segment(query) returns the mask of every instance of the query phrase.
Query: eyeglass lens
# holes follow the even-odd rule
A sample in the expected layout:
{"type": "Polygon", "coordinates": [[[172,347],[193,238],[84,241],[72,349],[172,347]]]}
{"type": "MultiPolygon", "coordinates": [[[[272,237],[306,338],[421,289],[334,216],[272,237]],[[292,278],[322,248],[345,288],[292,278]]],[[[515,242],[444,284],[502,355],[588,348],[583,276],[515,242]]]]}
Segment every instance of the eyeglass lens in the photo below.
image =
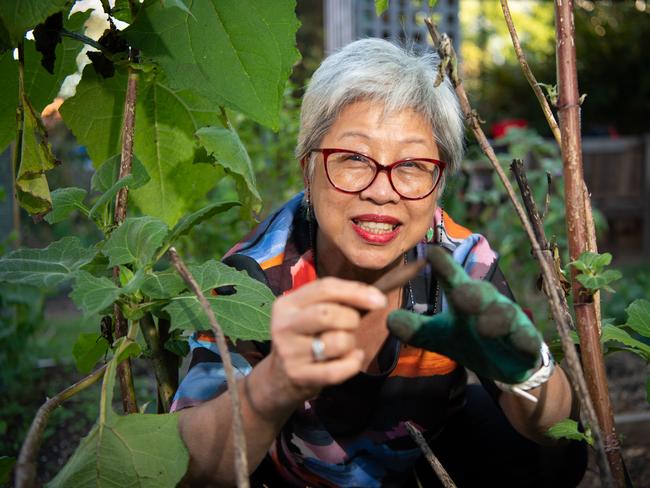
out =
{"type": "MultiPolygon", "coordinates": [[[[362,191],[370,185],[378,171],[378,164],[371,159],[361,154],[353,152],[335,152],[328,155],[326,165],[326,169],[331,182],[336,187],[341,190],[351,192],[362,191]]],[[[401,195],[408,198],[418,198],[426,195],[431,191],[438,180],[441,169],[433,162],[427,161],[410,160],[401,162],[389,168],[391,181],[396,191],[401,195]]]]}

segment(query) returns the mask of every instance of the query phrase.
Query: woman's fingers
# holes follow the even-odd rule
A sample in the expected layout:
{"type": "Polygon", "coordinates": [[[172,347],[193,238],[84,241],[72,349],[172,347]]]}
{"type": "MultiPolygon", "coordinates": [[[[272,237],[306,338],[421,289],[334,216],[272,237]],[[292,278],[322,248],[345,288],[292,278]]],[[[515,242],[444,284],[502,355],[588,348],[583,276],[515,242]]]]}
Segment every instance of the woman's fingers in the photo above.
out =
{"type": "Polygon", "coordinates": [[[305,308],[297,312],[292,318],[292,322],[297,324],[296,330],[298,333],[311,335],[334,329],[341,330],[353,330],[357,328],[360,320],[360,314],[357,310],[350,307],[332,303],[320,303],[305,308]]]}
{"type": "Polygon", "coordinates": [[[341,383],[355,375],[361,370],[364,357],[363,351],[359,349],[353,349],[343,356],[337,359],[320,362],[313,362],[305,365],[290,372],[289,376],[292,382],[303,387],[310,387],[314,386],[319,387],[341,383]]]}
{"type": "Polygon", "coordinates": [[[282,297],[277,300],[286,302],[290,305],[297,305],[305,307],[313,304],[327,302],[344,304],[359,309],[370,310],[385,307],[387,303],[387,299],[385,295],[374,287],[363,283],[352,281],[344,280],[332,277],[327,277],[315,281],[306,285],[291,293],[282,297]]]}

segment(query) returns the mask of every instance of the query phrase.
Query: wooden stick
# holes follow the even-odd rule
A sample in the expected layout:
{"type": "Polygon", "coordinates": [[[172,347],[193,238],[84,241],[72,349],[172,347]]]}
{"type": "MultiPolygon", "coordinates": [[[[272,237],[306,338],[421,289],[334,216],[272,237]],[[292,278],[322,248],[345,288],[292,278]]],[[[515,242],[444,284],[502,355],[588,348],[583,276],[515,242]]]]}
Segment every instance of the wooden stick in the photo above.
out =
{"type": "Polygon", "coordinates": [[[198,284],[191,274],[173,246],[168,251],[172,264],[190,287],[197,297],[208,319],[215,336],[226,374],[227,385],[232,404],[233,420],[233,433],[235,452],[235,464],[237,476],[237,487],[242,488],[249,488],[246,442],[243,430],[239,395],[232,363],[225,336],[208,302],[198,284]]]}
{"type": "Polygon", "coordinates": [[[377,288],[384,293],[387,293],[392,290],[403,286],[408,283],[411,279],[415,278],[420,271],[427,263],[425,259],[421,259],[408,263],[386,273],[373,283],[373,286],[377,288]]]}
{"type": "Polygon", "coordinates": [[[445,488],[456,488],[455,484],[433,452],[430,448],[420,431],[410,422],[406,420],[405,425],[409,433],[413,439],[420,448],[436,474],[445,488]]]}
{"type": "MultiPolygon", "coordinates": [[[[477,112],[472,108],[457,71],[453,70],[449,73],[449,77],[454,87],[460,103],[461,108],[478,143],[502,182],[529,239],[533,253],[539,263],[544,280],[544,291],[548,298],[552,314],[558,328],[568,368],[567,373],[576,389],[576,393],[582,407],[580,413],[582,423],[591,427],[602,477],[608,487],[613,485],[611,471],[607,462],[602,463],[605,455],[605,448],[599,426],[598,419],[570,333],[574,326],[563,291],[555,274],[552,262],[546,258],[536,238],[531,224],[522,206],[517,197],[480,125],[480,118],[477,112]]],[[[441,37],[429,19],[424,19],[436,47],[441,37]]],[[[456,56],[452,46],[447,42],[449,53],[439,52],[441,58],[445,55],[456,56]]],[[[455,60],[447,64],[453,65],[455,60]]]]}

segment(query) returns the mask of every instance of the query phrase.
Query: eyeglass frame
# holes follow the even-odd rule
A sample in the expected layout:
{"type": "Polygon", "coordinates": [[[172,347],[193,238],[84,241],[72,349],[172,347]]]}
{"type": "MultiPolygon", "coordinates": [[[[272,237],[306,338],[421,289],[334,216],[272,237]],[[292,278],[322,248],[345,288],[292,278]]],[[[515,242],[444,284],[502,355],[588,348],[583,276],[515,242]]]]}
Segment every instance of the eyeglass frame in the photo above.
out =
{"type": "Polygon", "coordinates": [[[302,165],[304,166],[309,156],[315,152],[323,154],[323,161],[327,178],[330,183],[336,190],[349,194],[355,194],[364,191],[373,184],[380,172],[386,171],[388,179],[392,189],[402,198],[409,200],[420,200],[425,198],[432,194],[438,186],[443,176],[444,171],[447,164],[443,161],[431,158],[407,158],[396,161],[388,165],[382,165],[371,157],[360,152],[347,149],[337,148],[316,148],[308,151],[306,155],[302,158],[302,165]],[[344,152],[360,155],[374,163],[377,169],[374,176],[366,186],[359,190],[353,191],[342,189],[335,185],[330,176],[327,163],[329,155],[344,152]],[[440,169],[440,173],[431,190],[423,196],[417,197],[407,197],[397,190],[392,180],[392,168],[403,162],[420,161],[432,163],[440,169]]]}

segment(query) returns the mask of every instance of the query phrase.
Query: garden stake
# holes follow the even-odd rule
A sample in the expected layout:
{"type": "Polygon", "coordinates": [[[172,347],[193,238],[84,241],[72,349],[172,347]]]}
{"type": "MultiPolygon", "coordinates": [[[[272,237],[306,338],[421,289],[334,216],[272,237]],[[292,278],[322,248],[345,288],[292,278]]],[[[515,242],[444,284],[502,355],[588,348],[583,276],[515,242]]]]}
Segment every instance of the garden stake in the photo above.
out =
{"type": "Polygon", "coordinates": [[[246,446],[246,440],[244,435],[239,396],[239,392],[235,378],[234,370],[224,334],[208,302],[198,284],[191,274],[173,246],[168,251],[172,264],[185,281],[196,295],[210,323],[213,332],[215,336],[226,374],[227,385],[232,403],[233,421],[233,438],[235,450],[235,463],[237,478],[237,487],[242,488],[249,488],[248,469],[246,446]]]}
{"type": "MultiPolygon", "coordinates": [[[[582,253],[589,250],[587,229],[586,225],[587,215],[591,215],[590,203],[585,194],[584,187],[580,125],[580,98],[578,87],[575,44],[574,37],[575,32],[573,6],[573,0],[555,0],[558,100],[558,111],[560,124],[565,185],[566,219],[570,259],[577,260],[582,253]]],[[[581,356],[591,396],[594,400],[600,428],[604,436],[605,448],[614,478],[619,486],[624,486],[624,472],[618,439],[615,430],[612,407],[609,398],[609,394],[593,298],[576,279],[577,269],[571,271],[573,301],[581,347],[581,356]]]]}
{"type": "Polygon", "coordinates": [[[445,57],[454,59],[447,65],[451,65],[448,75],[454,87],[464,114],[478,143],[502,182],[531,243],[531,248],[540,266],[544,280],[544,291],[548,298],[552,313],[558,329],[567,361],[567,373],[576,389],[576,393],[582,407],[580,413],[583,424],[590,426],[596,448],[597,459],[603,482],[607,487],[614,486],[611,471],[607,459],[597,417],[574,345],[570,333],[574,326],[563,292],[552,263],[543,252],[525,212],[514,191],[480,125],[480,118],[477,112],[471,108],[467,95],[455,69],[451,69],[455,64],[456,55],[450,42],[440,43],[441,36],[430,20],[425,18],[434,45],[438,50],[441,60],[445,57]]]}

